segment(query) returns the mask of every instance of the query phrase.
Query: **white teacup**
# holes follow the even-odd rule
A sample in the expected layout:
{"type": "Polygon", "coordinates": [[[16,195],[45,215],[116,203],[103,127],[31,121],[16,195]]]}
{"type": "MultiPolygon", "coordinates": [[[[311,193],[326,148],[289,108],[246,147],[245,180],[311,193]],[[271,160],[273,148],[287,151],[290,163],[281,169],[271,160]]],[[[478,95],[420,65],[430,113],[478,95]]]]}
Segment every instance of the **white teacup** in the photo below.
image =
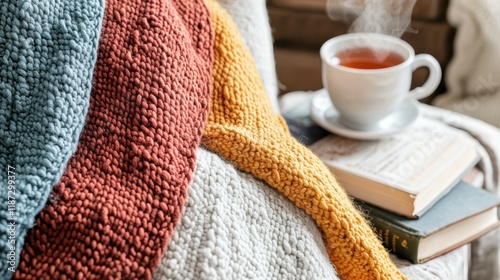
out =
{"type": "Polygon", "coordinates": [[[327,89],[332,102],[339,113],[339,122],[343,125],[352,129],[367,131],[375,129],[377,123],[395,111],[406,98],[422,99],[428,96],[435,91],[441,81],[441,67],[435,58],[427,54],[415,55],[414,49],[406,42],[398,38],[387,35],[371,33],[352,33],[334,37],[323,44],[320,51],[322,62],[322,76],[323,86],[327,89]],[[357,65],[343,66],[348,64],[337,57],[346,51],[360,48],[393,53],[400,57],[400,63],[384,68],[368,69],[352,68],[357,65]],[[429,71],[429,77],[423,85],[410,91],[412,72],[419,67],[427,67],[429,71]]]}

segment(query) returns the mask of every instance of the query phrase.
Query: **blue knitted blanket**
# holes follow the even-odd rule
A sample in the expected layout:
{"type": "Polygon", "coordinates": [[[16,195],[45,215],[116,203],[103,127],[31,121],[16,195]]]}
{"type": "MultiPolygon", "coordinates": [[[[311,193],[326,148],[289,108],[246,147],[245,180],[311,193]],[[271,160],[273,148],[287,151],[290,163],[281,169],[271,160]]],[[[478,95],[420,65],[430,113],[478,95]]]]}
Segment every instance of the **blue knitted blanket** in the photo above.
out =
{"type": "Polygon", "coordinates": [[[79,136],[83,127],[89,103],[93,69],[95,64],[104,8],[104,0],[93,1],[65,0],[2,0],[0,4],[0,184],[0,279],[9,278],[15,270],[23,245],[24,237],[29,229],[34,226],[34,218],[45,204],[53,187],[59,180],[69,159],[76,149],[79,136]]]}

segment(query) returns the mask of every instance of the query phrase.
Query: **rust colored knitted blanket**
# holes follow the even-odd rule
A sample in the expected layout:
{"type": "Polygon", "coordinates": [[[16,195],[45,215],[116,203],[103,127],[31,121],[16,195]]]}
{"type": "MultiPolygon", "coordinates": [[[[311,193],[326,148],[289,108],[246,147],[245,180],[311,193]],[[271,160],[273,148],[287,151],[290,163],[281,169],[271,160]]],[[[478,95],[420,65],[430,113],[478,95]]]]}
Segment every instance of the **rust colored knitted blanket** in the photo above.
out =
{"type": "Polygon", "coordinates": [[[199,144],[208,113],[213,57],[213,35],[209,14],[202,0],[155,0],[151,1],[129,0],[107,0],[105,13],[94,76],[88,115],[75,155],[71,158],[59,184],[54,187],[50,201],[38,216],[35,227],[28,233],[18,269],[13,277],[19,279],[149,279],[159,261],[182,210],[195,165],[196,148],[199,144]]]}

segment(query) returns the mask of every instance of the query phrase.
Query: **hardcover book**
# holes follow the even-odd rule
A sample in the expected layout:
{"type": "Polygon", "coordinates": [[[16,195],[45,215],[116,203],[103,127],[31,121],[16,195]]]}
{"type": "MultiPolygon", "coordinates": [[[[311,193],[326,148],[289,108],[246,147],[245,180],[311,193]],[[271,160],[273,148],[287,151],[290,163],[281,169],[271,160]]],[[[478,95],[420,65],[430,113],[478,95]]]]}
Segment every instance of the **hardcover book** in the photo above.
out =
{"type": "Polygon", "coordinates": [[[403,132],[377,141],[364,141],[346,138],[329,133],[318,126],[310,119],[309,102],[303,102],[283,114],[293,136],[308,147],[329,167],[345,189],[353,197],[397,214],[410,218],[418,218],[441,197],[448,193],[479,160],[479,156],[476,147],[477,143],[465,133],[440,122],[420,116],[415,123],[403,132]]]}
{"type": "Polygon", "coordinates": [[[378,141],[363,141],[350,139],[335,135],[330,135],[321,139],[310,146],[311,150],[329,167],[340,182],[351,196],[397,214],[412,218],[418,218],[441,197],[447,193],[478,161],[477,143],[461,132],[439,122],[419,116],[416,122],[405,131],[378,141]]]}
{"type": "Polygon", "coordinates": [[[384,210],[359,201],[356,202],[360,207],[387,249],[399,257],[410,260],[414,263],[422,263],[470,242],[493,229],[499,225],[498,211],[500,203],[500,199],[494,195],[464,182],[460,183],[428,210],[426,214],[418,219],[407,219],[384,210]]]}

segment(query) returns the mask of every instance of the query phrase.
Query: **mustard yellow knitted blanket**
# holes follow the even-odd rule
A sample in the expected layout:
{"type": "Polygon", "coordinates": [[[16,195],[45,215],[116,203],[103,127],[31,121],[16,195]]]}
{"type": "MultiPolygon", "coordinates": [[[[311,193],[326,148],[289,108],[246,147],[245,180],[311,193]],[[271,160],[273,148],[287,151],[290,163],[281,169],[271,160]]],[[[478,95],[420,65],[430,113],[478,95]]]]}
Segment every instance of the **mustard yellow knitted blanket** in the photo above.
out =
{"type": "Polygon", "coordinates": [[[343,279],[402,279],[406,278],[394,265],[383,247],[363,218],[353,206],[348,196],[329,171],[315,155],[291,136],[282,118],[275,114],[267,98],[256,67],[237,30],[229,15],[213,0],[206,0],[211,12],[216,35],[214,49],[215,59],[213,71],[213,91],[209,119],[204,131],[203,142],[207,147],[233,163],[238,168],[254,175],[278,190],[313,217],[324,236],[324,240],[330,259],[343,279]]]}

